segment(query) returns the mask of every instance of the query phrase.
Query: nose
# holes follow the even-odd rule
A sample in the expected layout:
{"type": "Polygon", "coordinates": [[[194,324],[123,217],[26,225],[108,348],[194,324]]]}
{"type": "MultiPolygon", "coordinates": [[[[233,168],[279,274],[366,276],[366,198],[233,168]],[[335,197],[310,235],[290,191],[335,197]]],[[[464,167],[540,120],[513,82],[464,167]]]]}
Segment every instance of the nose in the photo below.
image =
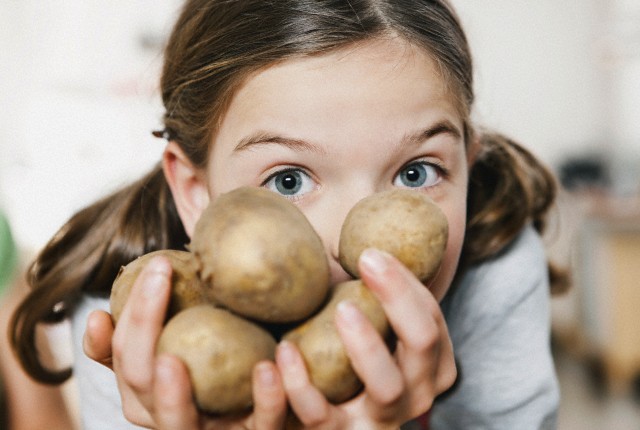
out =
{"type": "Polygon", "coordinates": [[[338,193],[334,193],[330,196],[325,196],[320,207],[315,215],[316,219],[311,221],[323,242],[330,267],[332,284],[352,279],[354,278],[346,272],[339,263],[339,246],[341,229],[348,213],[355,204],[363,198],[374,193],[376,189],[370,188],[355,189],[343,190],[338,193]]]}

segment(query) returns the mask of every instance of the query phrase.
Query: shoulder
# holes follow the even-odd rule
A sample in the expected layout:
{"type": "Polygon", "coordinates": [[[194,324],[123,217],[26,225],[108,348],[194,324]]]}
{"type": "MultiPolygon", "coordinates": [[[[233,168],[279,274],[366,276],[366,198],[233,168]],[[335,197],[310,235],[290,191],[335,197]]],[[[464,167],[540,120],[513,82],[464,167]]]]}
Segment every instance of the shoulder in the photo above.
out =
{"type": "Polygon", "coordinates": [[[544,245],[540,236],[532,227],[526,226],[509,246],[493,258],[471,267],[459,278],[441,304],[448,326],[452,340],[459,353],[464,354],[468,349],[471,354],[477,347],[486,348],[502,344],[504,348],[515,347],[514,337],[533,336],[545,341],[550,331],[550,292],[547,263],[544,245]]]}
{"type": "Polygon", "coordinates": [[[461,309],[470,309],[474,311],[469,315],[476,315],[485,320],[492,317],[504,316],[533,295],[537,297],[541,305],[545,307],[549,297],[548,268],[544,244],[538,233],[531,227],[527,226],[519,234],[501,253],[491,259],[470,267],[458,280],[442,303],[445,315],[449,320],[460,316],[461,309]]]}
{"type": "Polygon", "coordinates": [[[442,306],[453,344],[460,377],[454,389],[434,406],[433,415],[434,428],[458,429],[472,423],[482,423],[497,429],[528,428],[546,428],[554,423],[559,394],[550,347],[550,298],[546,256],[543,242],[533,228],[527,226],[509,247],[496,257],[470,268],[443,301],[442,306]]]}
{"type": "MultiPolygon", "coordinates": [[[[532,356],[521,354],[530,347],[523,348],[522,342],[538,342],[539,352],[547,354],[550,331],[550,291],[546,256],[542,239],[532,227],[526,227],[504,251],[493,258],[468,269],[452,288],[441,304],[453,344],[459,359],[464,360],[468,355],[474,363],[478,362],[477,351],[486,350],[491,357],[496,355],[516,357],[525,362],[532,356]]],[[[506,363],[513,368],[517,362],[506,363]]]]}

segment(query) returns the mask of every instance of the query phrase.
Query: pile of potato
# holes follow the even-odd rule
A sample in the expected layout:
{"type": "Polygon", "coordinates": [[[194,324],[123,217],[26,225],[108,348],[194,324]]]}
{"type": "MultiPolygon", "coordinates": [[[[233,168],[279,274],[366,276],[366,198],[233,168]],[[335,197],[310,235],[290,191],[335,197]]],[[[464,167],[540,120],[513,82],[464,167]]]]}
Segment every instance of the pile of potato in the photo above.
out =
{"type": "Polygon", "coordinates": [[[312,383],[333,403],[340,403],[354,396],[362,385],[352,368],[334,324],[334,310],[340,301],[349,300],[358,306],[384,338],[392,339],[392,334],[382,308],[373,295],[359,279],[357,263],[360,254],[365,248],[376,247],[392,254],[425,283],[437,273],[446,246],[448,230],[446,218],[434,203],[420,192],[397,189],[376,194],[362,200],[351,209],[342,228],[339,247],[341,264],[356,280],[330,286],[329,266],[322,242],[302,212],[287,199],[263,188],[245,187],[223,194],[211,203],[197,223],[188,251],[163,250],[144,255],[122,268],[113,285],[110,306],[116,324],[135,279],[149,259],[161,254],[171,260],[173,268],[172,291],[166,323],[157,345],[157,353],[169,352],[183,360],[190,373],[196,403],[204,411],[216,414],[230,414],[244,412],[252,407],[251,381],[252,369],[260,360],[273,360],[277,341],[287,339],[295,343],[304,357],[312,383]]]}

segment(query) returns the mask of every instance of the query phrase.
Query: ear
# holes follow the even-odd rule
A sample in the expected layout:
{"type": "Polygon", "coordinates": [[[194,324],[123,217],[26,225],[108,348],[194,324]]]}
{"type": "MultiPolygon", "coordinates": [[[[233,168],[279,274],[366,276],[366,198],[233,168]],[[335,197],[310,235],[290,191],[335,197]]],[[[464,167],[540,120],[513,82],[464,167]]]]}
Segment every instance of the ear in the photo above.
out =
{"type": "Polygon", "coordinates": [[[182,150],[177,143],[170,141],[167,145],[163,154],[162,164],[165,176],[172,193],[177,209],[179,215],[183,223],[186,232],[190,238],[197,221],[209,202],[209,196],[207,186],[205,173],[200,169],[196,168],[182,150]]]}

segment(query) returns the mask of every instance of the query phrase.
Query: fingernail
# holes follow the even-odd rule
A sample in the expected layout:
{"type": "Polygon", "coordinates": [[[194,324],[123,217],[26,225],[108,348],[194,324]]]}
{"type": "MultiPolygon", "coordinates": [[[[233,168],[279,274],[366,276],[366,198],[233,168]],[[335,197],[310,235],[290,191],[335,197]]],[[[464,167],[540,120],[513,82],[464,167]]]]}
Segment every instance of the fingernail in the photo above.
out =
{"type": "Polygon", "coordinates": [[[296,354],[292,343],[288,341],[281,341],[277,349],[277,360],[281,365],[288,366],[296,364],[297,360],[296,354]]]}
{"type": "Polygon", "coordinates": [[[156,363],[156,377],[162,382],[166,383],[172,380],[173,375],[173,371],[170,358],[162,355],[157,358],[156,363]]]}
{"type": "Polygon", "coordinates": [[[373,248],[366,248],[361,254],[359,260],[359,264],[367,271],[377,275],[381,275],[387,269],[388,265],[388,258],[386,253],[377,249],[373,248]]]}
{"type": "Polygon", "coordinates": [[[86,323],[85,331],[83,337],[83,348],[85,352],[91,351],[94,345],[95,341],[93,335],[94,330],[98,329],[98,323],[95,319],[94,316],[97,311],[92,311],[87,318],[86,323]]]}
{"type": "Polygon", "coordinates": [[[82,342],[83,352],[87,355],[92,354],[94,341],[91,335],[88,331],[85,331],[82,342]]]}
{"type": "Polygon", "coordinates": [[[167,259],[163,258],[153,258],[149,263],[147,267],[150,273],[155,274],[159,274],[164,276],[168,275],[171,271],[171,263],[167,259]]]}
{"type": "Polygon", "coordinates": [[[160,259],[156,260],[152,260],[146,268],[146,272],[145,274],[146,280],[144,283],[143,291],[146,297],[155,297],[165,286],[171,271],[171,265],[165,260],[160,259]]]}
{"type": "Polygon", "coordinates": [[[363,316],[359,309],[350,301],[345,300],[338,303],[336,310],[338,318],[344,322],[347,327],[354,328],[360,327],[363,323],[363,316]]]}
{"type": "Polygon", "coordinates": [[[259,381],[261,385],[266,386],[274,386],[276,382],[276,377],[275,373],[271,364],[266,362],[262,362],[257,364],[257,368],[256,368],[259,381]]]}

